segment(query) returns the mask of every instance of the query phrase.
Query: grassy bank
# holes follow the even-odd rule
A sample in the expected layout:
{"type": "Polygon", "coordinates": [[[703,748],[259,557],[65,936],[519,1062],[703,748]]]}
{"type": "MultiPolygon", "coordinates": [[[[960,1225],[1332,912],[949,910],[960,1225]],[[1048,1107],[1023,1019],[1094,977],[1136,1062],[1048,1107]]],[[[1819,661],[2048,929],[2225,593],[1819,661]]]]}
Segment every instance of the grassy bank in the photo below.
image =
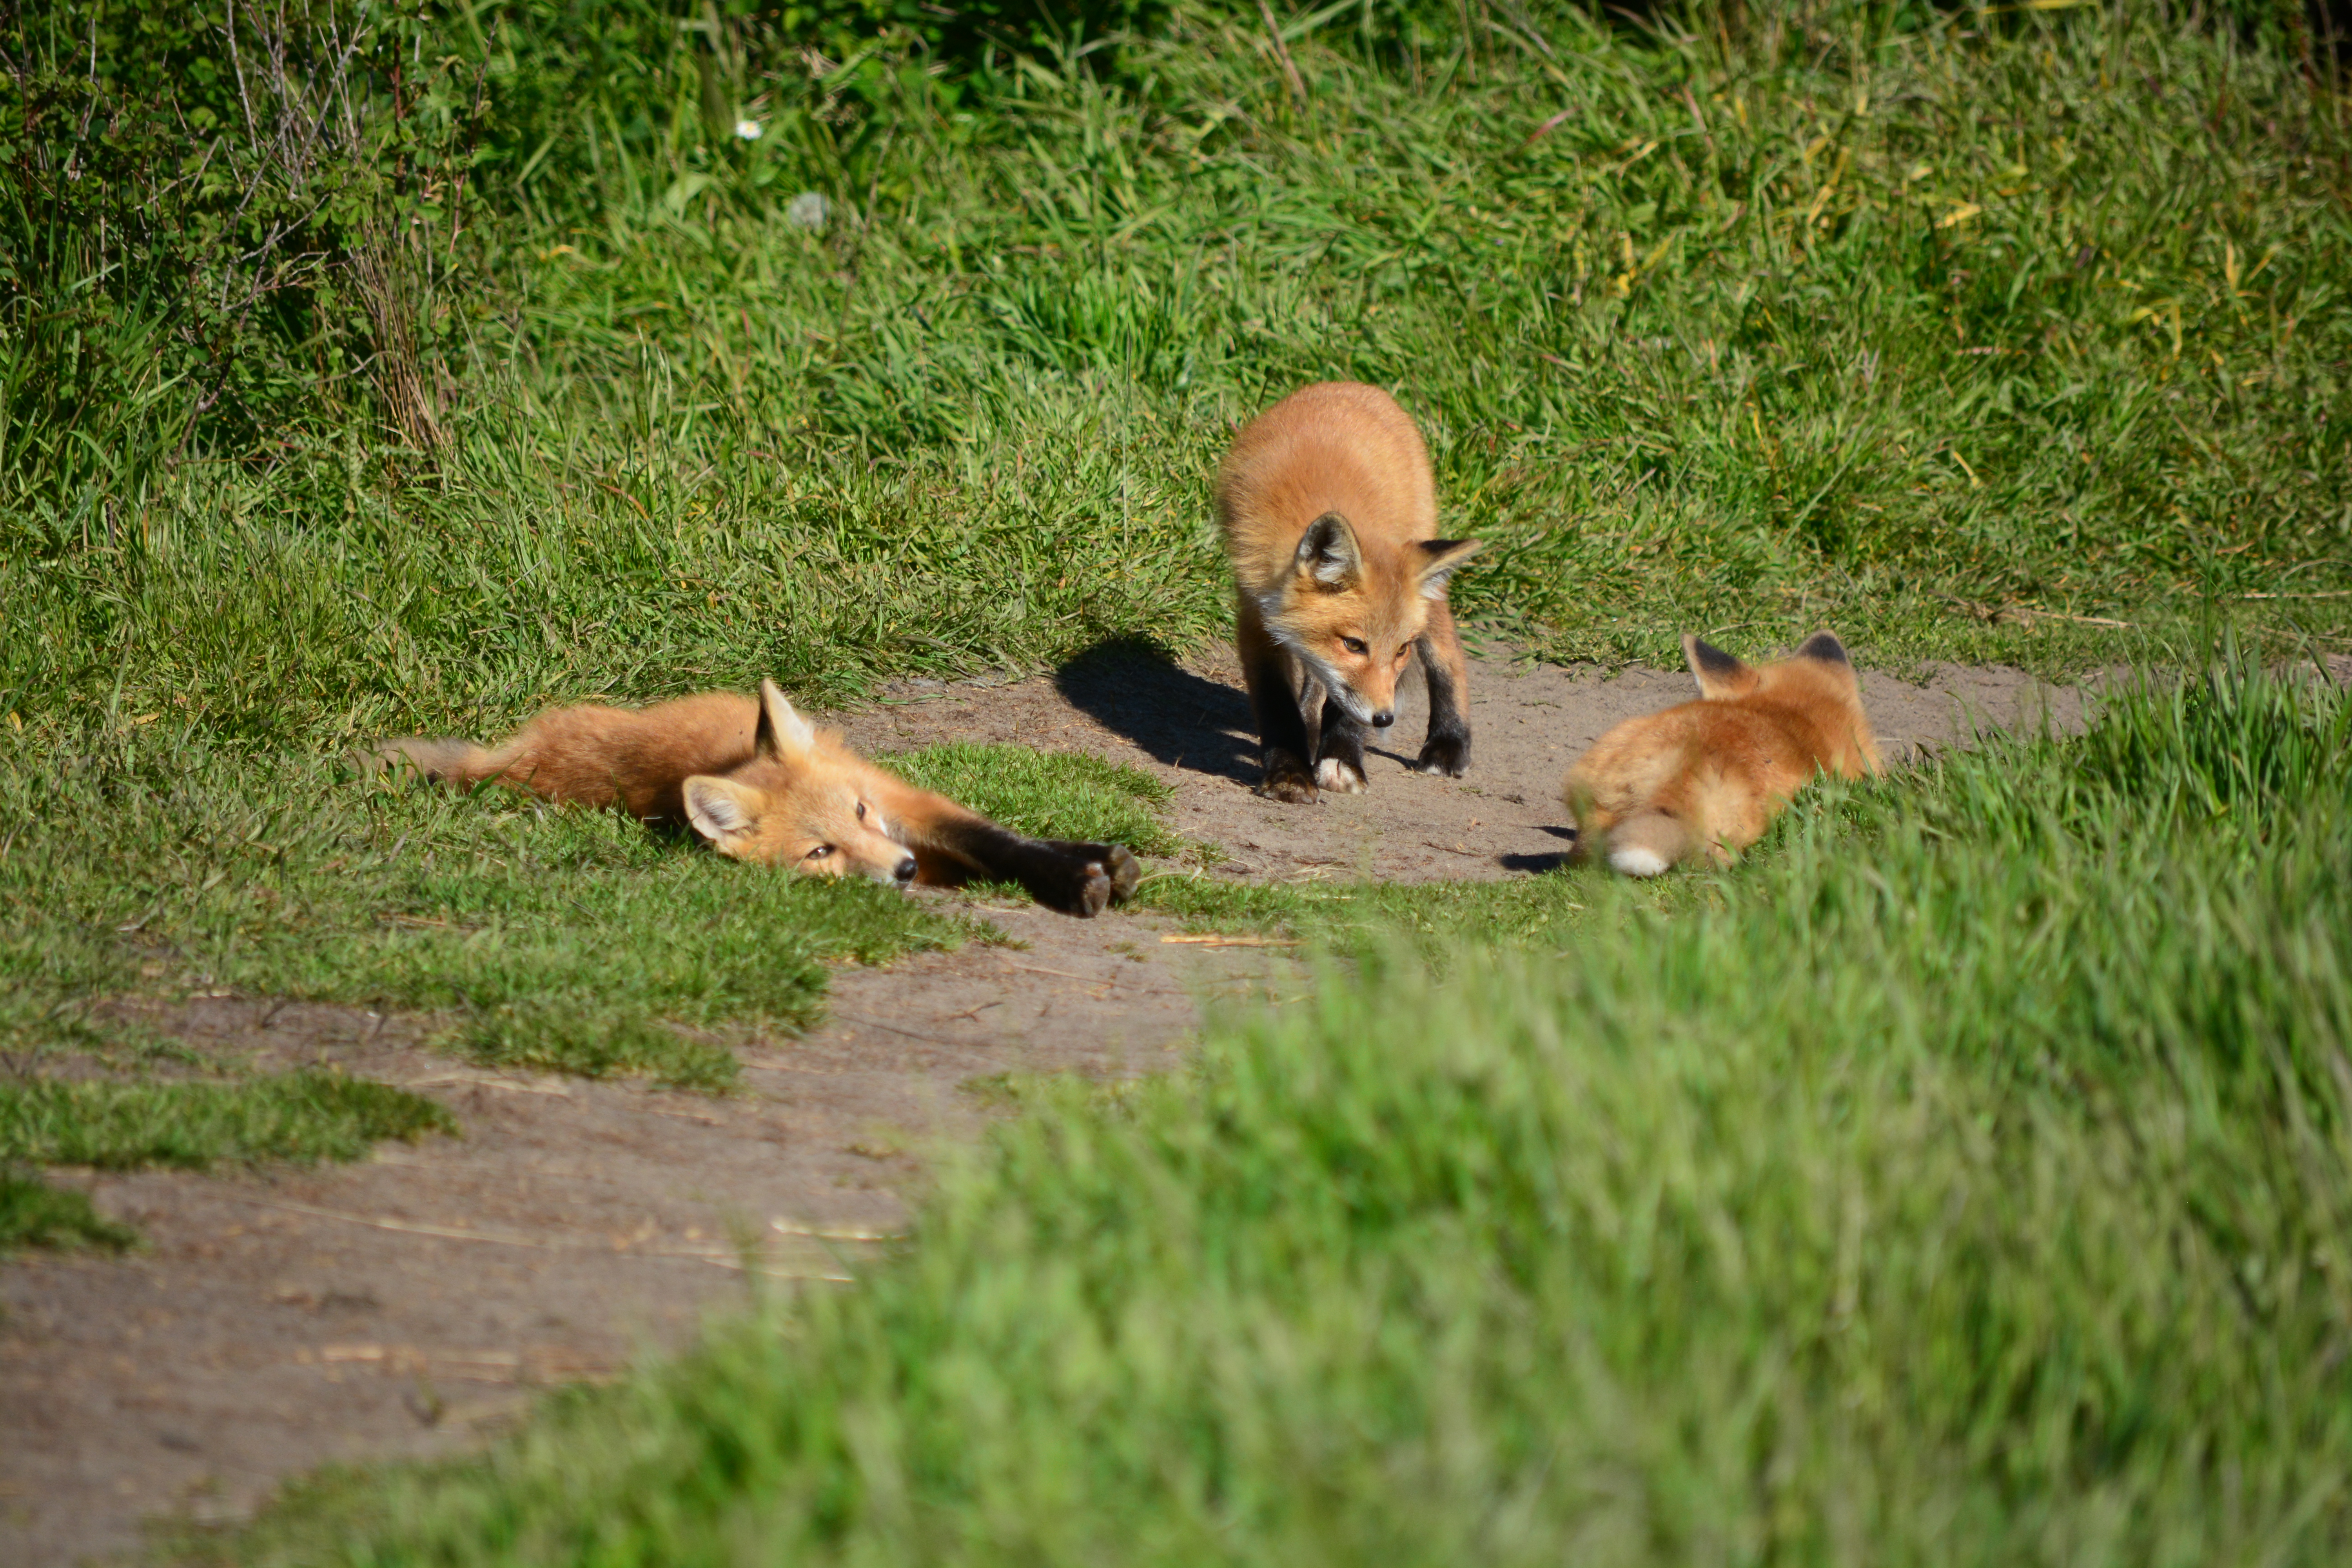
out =
{"type": "Polygon", "coordinates": [[[238,1563],[731,1563],[745,1550],[816,1563],[1391,1562],[2331,1563],[2352,1542],[2347,1404],[2352,984],[2340,935],[2352,917],[2352,702],[2231,676],[2112,707],[2081,741],[2003,743],[1913,780],[1801,807],[1773,853],[1661,909],[1595,876],[1568,879],[1612,918],[1570,944],[1378,945],[1290,1009],[1228,1019],[1191,1078],[1104,1095],[1050,1084],[928,1208],[908,1251],[850,1293],[792,1303],[621,1389],[576,1397],[479,1461],[320,1479],[224,1551],[238,1563]]]}
{"type": "Polygon", "coordinates": [[[553,13],[507,17],[502,49],[448,38],[542,155],[478,191],[457,255],[476,259],[471,292],[433,296],[446,449],[430,465],[384,440],[362,398],[339,423],[290,422],[260,446],[131,467],[58,467],[22,442],[0,548],[0,723],[162,711],[222,741],[312,749],[383,730],[495,727],[554,697],[656,695],[772,675],[810,697],[851,692],[882,674],[1035,665],[1117,635],[1192,645],[1226,625],[1205,480],[1234,422],[1306,379],[1355,375],[1397,388],[1432,435],[1446,528],[1495,542],[1457,588],[1473,616],[1548,655],[1667,659],[1680,628],[1772,639],[1831,622],[1874,661],[2009,656],[2048,667],[2130,656],[2142,634],[2200,616],[2340,640],[2352,610],[2352,315],[2347,102],[2287,37],[2197,26],[2141,5],[1990,13],[1823,4],[1621,26],[1565,5],[1493,15],[1472,52],[1417,24],[1321,10],[1286,25],[1296,96],[1253,14],[1181,7],[1115,47],[944,79],[883,42],[834,62],[776,48],[754,60],[737,107],[767,127],[755,142],[711,135],[692,49],[663,46],[589,79],[560,116],[533,98],[553,13]],[[821,232],[788,217],[798,190],[831,197],[821,232]]]}

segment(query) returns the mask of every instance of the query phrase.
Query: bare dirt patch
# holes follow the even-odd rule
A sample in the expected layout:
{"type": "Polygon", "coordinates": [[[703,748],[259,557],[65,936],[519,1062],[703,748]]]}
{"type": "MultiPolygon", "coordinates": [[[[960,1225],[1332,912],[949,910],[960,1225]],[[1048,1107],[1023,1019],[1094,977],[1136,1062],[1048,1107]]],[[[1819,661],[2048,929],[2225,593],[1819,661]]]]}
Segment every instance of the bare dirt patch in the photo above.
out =
{"type": "MultiPolygon", "coordinates": [[[[835,976],[828,1025],[801,1040],[756,1041],[742,1050],[745,1091],[730,1099],[474,1068],[425,1047],[429,1021],[231,996],[152,1005],[151,1020],[215,1053],[274,1068],[314,1061],[433,1095],[455,1111],[466,1136],[386,1147],[363,1165],[202,1174],[57,1173],[149,1238],[131,1258],[29,1254],[0,1268],[0,1561],[59,1564],[135,1549],[142,1517],[241,1517],[286,1476],[320,1464],[451,1451],[516,1416],[541,1387],[609,1375],[636,1354],[676,1349],[708,1313],[740,1307],[752,1289],[828,1289],[900,1227],[929,1150],[973,1136],[990,1112],[985,1080],[1004,1072],[1071,1071],[1112,1078],[1173,1067],[1207,996],[1255,994],[1280,1002],[1297,979],[1280,949],[1164,942],[1174,928],[1148,913],[1077,921],[999,899],[929,893],[992,921],[1021,946],[977,946],[835,976]]],[[[1173,786],[1172,826],[1223,857],[1178,872],[1260,879],[1447,879],[1528,874],[1556,867],[1571,843],[1557,785],[1568,762],[1611,724],[1689,696],[1685,674],[1476,662],[1472,678],[1473,772],[1460,782],[1406,772],[1423,719],[1411,693],[1391,743],[1375,748],[1370,792],[1299,807],[1258,800],[1249,711],[1229,657],[1177,666],[1111,649],[1045,678],[1002,685],[905,685],[837,722],[873,751],[961,739],[1088,752],[1140,767],[1173,786]]],[[[1866,676],[1864,699],[1893,757],[1964,742],[1977,725],[2080,724],[2084,699],[2008,670],[1937,667],[1920,685],[1866,676]]]]}

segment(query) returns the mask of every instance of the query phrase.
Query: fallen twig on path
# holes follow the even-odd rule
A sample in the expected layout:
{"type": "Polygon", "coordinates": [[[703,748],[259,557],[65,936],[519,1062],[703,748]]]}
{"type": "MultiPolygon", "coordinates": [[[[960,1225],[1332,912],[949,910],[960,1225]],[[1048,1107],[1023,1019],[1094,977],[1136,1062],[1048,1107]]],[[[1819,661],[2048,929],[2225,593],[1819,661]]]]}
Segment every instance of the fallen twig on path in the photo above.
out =
{"type": "Polygon", "coordinates": [[[1034,973],[1068,978],[1085,983],[1091,983],[1097,977],[1090,977],[1058,969],[1021,963],[1004,956],[1000,952],[998,958],[1010,968],[1034,973]]]}

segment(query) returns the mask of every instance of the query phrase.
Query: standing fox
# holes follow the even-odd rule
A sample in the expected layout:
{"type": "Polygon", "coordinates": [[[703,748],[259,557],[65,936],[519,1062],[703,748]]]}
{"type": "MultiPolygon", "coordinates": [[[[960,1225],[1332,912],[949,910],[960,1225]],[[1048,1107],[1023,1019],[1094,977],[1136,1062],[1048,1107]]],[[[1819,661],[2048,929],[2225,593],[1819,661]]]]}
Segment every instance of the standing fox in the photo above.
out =
{"type": "Polygon", "coordinates": [[[1758,839],[1777,812],[1819,773],[1851,778],[1877,774],[1883,764],[1847,654],[1832,632],[1812,635],[1788,660],[1755,668],[1686,634],[1683,647],[1703,699],[1614,726],[1571,766],[1563,791],[1577,821],[1576,854],[1580,859],[1604,853],[1610,867],[1629,876],[1654,877],[1702,848],[1720,864],[1758,839]]]}
{"type": "Polygon", "coordinates": [[[1435,539],[1435,490],[1425,447],[1409,416],[1386,393],[1359,383],[1309,384],[1274,405],[1240,433],[1221,467],[1214,498],[1237,582],[1237,647],[1260,732],[1263,777],[1256,794],[1286,802],[1313,803],[1319,788],[1355,794],[1366,788],[1362,728],[1393,723],[1397,683],[1410,655],[1418,654],[1430,693],[1430,724],[1416,766],[1423,773],[1458,777],[1466,771],[1470,751],[1465,658],[1444,595],[1451,574],[1479,547],[1477,542],[1435,539]]]}
{"type": "Polygon", "coordinates": [[[377,767],[406,761],[430,780],[467,786],[496,779],[554,802],[619,807],[639,819],[684,821],[724,856],[818,876],[862,876],[889,883],[955,884],[971,876],[1018,882],[1043,904],[1087,917],[1134,890],[1140,867],[1125,846],[1029,839],[861,760],[834,731],[820,731],[798,714],[773,681],[763,680],[758,700],[732,693],[705,693],[636,710],[586,705],[547,710],[496,750],[456,740],[395,739],[380,743],[373,759],[377,767]]]}

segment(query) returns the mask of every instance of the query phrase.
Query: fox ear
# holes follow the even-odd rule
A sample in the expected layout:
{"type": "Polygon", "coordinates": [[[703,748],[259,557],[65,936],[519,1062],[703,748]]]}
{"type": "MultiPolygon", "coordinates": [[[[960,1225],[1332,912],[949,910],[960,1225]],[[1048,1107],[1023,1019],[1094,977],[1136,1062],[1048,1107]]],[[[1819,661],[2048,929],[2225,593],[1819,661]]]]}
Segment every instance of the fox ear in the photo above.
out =
{"type": "Polygon", "coordinates": [[[1850,668],[1850,659],[1841,642],[1833,633],[1824,629],[1815,633],[1797,648],[1794,657],[1850,668]]]}
{"type": "Polygon", "coordinates": [[[1704,699],[1717,700],[1739,696],[1754,687],[1757,673],[1740,659],[1707,644],[1695,635],[1687,634],[1683,638],[1686,662],[1704,699]]]}
{"type": "Polygon", "coordinates": [[[737,856],[758,828],[765,802],[763,793],[723,777],[700,775],[686,778],[681,789],[688,818],[693,828],[722,853],[737,856]]]}
{"type": "Polygon", "coordinates": [[[816,741],[814,726],[797,713],[786,697],[772,679],[761,679],[760,710],[755,738],[755,752],[782,762],[796,761],[811,750],[816,741]]]}
{"type": "Polygon", "coordinates": [[[1418,579],[1419,591],[1425,599],[1437,600],[1444,597],[1451,574],[1481,548],[1482,542],[1475,540],[1434,540],[1421,542],[1420,548],[1423,554],[1418,579]]]}
{"type": "Polygon", "coordinates": [[[1353,529],[1343,515],[1335,511],[1326,513],[1310,524],[1299,542],[1295,557],[1295,571],[1310,578],[1318,586],[1331,590],[1345,589],[1360,578],[1362,552],[1353,529]]]}

